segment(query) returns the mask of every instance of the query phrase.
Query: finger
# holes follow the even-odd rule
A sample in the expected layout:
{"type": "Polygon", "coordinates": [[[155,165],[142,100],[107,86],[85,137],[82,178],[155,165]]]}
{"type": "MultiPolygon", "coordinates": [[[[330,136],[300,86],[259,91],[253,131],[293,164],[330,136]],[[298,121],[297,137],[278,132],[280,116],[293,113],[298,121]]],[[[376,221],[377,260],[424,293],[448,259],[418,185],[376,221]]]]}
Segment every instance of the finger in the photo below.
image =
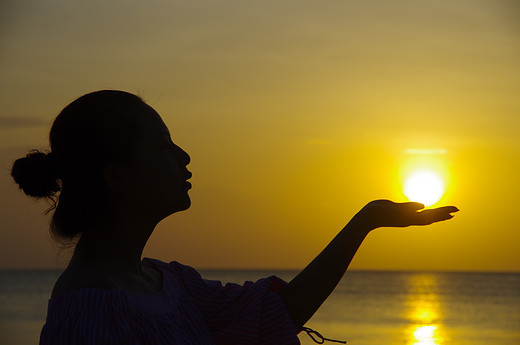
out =
{"type": "Polygon", "coordinates": [[[425,206],[424,204],[417,202],[406,202],[402,203],[397,203],[398,205],[402,205],[404,208],[415,211],[423,209],[425,206]]]}
{"type": "Polygon", "coordinates": [[[453,206],[443,206],[445,207],[441,207],[433,209],[431,210],[438,210],[440,212],[451,213],[458,212],[459,210],[457,207],[453,206]]]}
{"type": "Polygon", "coordinates": [[[445,207],[440,208],[424,210],[416,213],[417,217],[416,219],[417,225],[428,225],[436,222],[448,220],[454,217],[447,211],[446,212],[445,207]]]}

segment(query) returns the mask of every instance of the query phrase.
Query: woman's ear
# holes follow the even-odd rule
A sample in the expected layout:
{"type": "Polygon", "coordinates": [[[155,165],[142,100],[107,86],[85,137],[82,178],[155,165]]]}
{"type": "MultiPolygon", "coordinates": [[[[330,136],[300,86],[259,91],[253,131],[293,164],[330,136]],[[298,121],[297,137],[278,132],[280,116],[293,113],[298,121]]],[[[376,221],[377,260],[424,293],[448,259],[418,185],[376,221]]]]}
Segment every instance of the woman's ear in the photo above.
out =
{"type": "Polygon", "coordinates": [[[124,192],[128,191],[131,187],[131,175],[129,169],[117,164],[112,163],[108,163],[106,167],[104,168],[103,173],[104,180],[108,189],[115,192],[124,192]]]}

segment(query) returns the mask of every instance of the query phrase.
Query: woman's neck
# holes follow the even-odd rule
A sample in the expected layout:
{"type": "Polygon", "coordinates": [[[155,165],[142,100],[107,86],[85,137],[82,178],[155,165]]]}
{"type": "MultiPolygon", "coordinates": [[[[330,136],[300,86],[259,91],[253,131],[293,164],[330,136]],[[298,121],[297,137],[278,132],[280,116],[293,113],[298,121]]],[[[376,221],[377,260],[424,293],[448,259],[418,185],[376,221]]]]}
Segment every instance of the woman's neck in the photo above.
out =
{"type": "Polygon", "coordinates": [[[147,241],[153,230],[151,227],[147,228],[142,224],[135,222],[131,224],[123,224],[120,222],[111,222],[110,224],[98,226],[85,231],[78,242],[74,251],[70,264],[86,264],[97,266],[104,271],[112,274],[133,275],[142,275],[143,273],[141,262],[142,253],[147,241]]]}

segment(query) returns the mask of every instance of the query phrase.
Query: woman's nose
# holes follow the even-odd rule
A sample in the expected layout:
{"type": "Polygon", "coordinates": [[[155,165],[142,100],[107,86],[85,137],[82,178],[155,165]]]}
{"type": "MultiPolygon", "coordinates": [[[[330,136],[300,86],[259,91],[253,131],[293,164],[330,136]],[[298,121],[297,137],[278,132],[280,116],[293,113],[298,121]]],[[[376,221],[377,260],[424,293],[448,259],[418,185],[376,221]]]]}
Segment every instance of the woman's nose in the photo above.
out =
{"type": "Polygon", "coordinates": [[[182,162],[186,165],[188,165],[190,163],[191,159],[188,153],[183,150],[183,149],[179,147],[180,152],[181,162],[182,162]]]}

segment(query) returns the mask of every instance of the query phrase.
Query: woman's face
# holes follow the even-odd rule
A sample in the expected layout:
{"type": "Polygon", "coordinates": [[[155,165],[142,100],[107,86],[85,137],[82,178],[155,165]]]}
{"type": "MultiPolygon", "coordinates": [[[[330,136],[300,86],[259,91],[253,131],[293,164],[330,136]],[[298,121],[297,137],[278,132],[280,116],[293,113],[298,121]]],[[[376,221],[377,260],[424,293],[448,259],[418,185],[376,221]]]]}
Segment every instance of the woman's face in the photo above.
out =
{"type": "Polygon", "coordinates": [[[186,169],[190,161],[190,156],[172,141],[170,133],[160,116],[154,109],[147,105],[143,105],[143,110],[139,117],[141,124],[142,134],[136,146],[136,157],[134,165],[135,177],[135,188],[140,200],[136,200],[139,204],[153,214],[157,214],[160,220],[175,212],[188,209],[191,204],[188,192],[192,185],[186,181],[193,175],[186,169]]]}

